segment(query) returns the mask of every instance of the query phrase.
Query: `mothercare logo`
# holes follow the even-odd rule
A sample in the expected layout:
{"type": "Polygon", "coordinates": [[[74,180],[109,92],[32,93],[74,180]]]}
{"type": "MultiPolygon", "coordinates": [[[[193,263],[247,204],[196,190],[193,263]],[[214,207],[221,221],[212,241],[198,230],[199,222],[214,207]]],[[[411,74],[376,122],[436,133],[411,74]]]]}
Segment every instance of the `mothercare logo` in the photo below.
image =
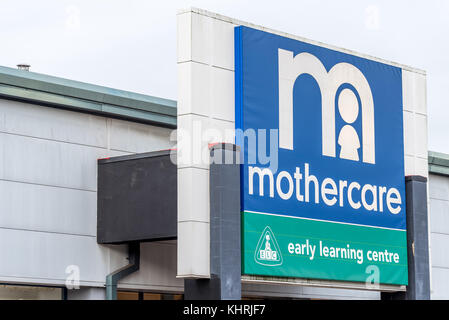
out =
{"type": "Polygon", "coordinates": [[[293,89],[296,79],[303,74],[309,74],[315,79],[321,92],[322,106],[322,155],[336,158],[336,141],[340,146],[339,158],[355,161],[359,161],[358,150],[362,145],[362,161],[366,163],[375,164],[374,104],[371,90],[367,80],[361,71],[353,65],[346,63],[338,63],[327,72],[320,60],[312,54],[304,52],[293,57],[293,52],[278,48],[279,74],[279,148],[293,150],[293,89]],[[360,97],[361,107],[359,108],[357,97],[353,91],[346,88],[341,91],[338,100],[338,110],[345,124],[336,138],[335,117],[335,98],[339,87],[344,84],[349,84],[353,86],[360,97]],[[360,138],[352,125],[358,117],[361,108],[362,117],[362,144],[360,144],[360,138]]]}
{"type": "MultiPolygon", "coordinates": [[[[279,148],[294,151],[294,133],[293,100],[294,86],[297,78],[304,74],[311,75],[319,87],[321,98],[321,131],[322,155],[340,161],[360,162],[371,167],[376,164],[375,143],[374,105],[372,91],[364,74],[354,65],[344,62],[335,64],[328,72],[322,62],[315,56],[305,51],[294,56],[293,52],[278,48],[279,127],[279,148]],[[336,110],[345,124],[336,132],[336,110]],[[354,124],[361,113],[361,134],[356,131],[354,124]],[[361,147],[361,160],[358,156],[361,147]]],[[[327,206],[338,206],[343,207],[347,205],[356,210],[362,208],[368,211],[381,212],[387,211],[394,215],[401,213],[401,195],[397,188],[375,183],[360,184],[356,179],[338,179],[326,177],[320,181],[316,176],[311,174],[313,162],[306,162],[288,170],[274,171],[269,167],[248,166],[248,194],[266,197],[288,200],[295,198],[298,202],[319,204],[323,203],[327,206]]],[[[305,114],[311,106],[302,104],[301,115],[305,114]]],[[[328,167],[315,167],[315,170],[331,173],[328,167]]],[[[310,143],[317,143],[316,137],[310,137],[310,143]]],[[[301,150],[301,145],[295,146],[301,150]]],[[[294,156],[298,153],[293,153],[289,156],[294,156]]]]}

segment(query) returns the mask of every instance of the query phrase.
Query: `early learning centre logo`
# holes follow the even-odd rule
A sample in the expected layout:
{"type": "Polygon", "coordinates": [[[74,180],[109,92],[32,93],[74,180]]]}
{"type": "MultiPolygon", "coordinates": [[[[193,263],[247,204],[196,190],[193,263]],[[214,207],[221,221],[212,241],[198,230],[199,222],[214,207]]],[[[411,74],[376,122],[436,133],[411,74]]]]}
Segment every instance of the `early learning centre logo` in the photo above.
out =
{"type": "Polygon", "coordinates": [[[261,235],[258,242],[255,252],[255,261],[259,264],[266,266],[277,266],[282,265],[283,261],[281,251],[273,232],[269,226],[266,226],[261,235]]]}

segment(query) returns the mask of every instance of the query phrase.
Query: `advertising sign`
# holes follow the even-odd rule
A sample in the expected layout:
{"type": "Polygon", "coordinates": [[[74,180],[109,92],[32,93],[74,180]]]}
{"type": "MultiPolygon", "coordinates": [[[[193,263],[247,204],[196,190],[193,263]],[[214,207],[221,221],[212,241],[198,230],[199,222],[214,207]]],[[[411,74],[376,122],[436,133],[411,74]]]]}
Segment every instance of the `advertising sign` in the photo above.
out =
{"type": "Polygon", "coordinates": [[[407,285],[407,263],[402,94],[402,72],[400,68],[358,56],[251,28],[241,26],[235,28],[236,140],[242,149],[242,274],[365,282],[401,285],[407,285]]]}

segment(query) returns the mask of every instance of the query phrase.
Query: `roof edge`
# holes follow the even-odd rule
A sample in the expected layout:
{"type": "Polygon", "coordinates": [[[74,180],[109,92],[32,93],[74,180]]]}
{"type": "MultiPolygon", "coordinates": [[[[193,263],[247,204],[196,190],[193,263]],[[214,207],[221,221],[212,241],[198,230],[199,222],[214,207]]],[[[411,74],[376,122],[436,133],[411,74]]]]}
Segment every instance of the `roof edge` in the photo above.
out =
{"type": "Polygon", "coordinates": [[[429,150],[428,155],[429,173],[441,175],[449,176],[449,154],[440,153],[438,152],[430,151],[429,150]]]}
{"type": "Polygon", "coordinates": [[[145,122],[166,127],[176,127],[177,101],[165,99],[137,93],[100,86],[82,82],[6,67],[0,65],[0,96],[4,98],[64,108],[75,109],[80,112],[99,113],[105,116],[124,118],[131,121],[145,122]],[[92,109],[93,104],[96,108],[92,109]]]}

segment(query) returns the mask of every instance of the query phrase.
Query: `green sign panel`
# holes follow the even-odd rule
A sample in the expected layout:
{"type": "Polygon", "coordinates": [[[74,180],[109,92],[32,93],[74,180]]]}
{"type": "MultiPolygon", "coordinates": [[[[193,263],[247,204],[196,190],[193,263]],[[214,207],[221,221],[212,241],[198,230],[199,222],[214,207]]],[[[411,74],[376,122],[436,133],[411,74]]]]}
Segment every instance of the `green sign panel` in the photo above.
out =
{"type": "Polygon", "coordinates": [[[359,282],[393,284],[402,284],[408,284],[407,272],[397,272],[407,270],[406,232],[402,230],[395,230],[299,218],[295,218],[254,212],[242,212],[243,245],[243,274],[320,279],[352,281],[359,282]]]}

